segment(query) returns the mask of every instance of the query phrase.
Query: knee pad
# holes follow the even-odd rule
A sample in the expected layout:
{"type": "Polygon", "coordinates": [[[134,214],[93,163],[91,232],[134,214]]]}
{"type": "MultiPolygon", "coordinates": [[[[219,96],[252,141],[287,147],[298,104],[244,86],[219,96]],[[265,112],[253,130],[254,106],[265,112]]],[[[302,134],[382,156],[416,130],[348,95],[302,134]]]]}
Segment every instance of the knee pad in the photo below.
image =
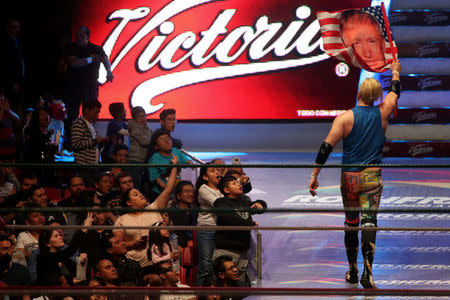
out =
{"type": "Polygon", "coordinates": [[[361,227],[377,227],[377,221],[375,220],[374,220],[365,219],[361,220],[361,227]]]}
{"type": "MultiPolygon", "coordinates": [[[[358,247],[359,242],[358,239],[358,231],[356,230],[346,230],[345,233],[344,237],[345,245],[348,247],[358,247]]],[[[345,227],[358,227],[358,224],[349,224],[345,223],[345,227]]]]}
{"type": "Polygon", "coordinates": [[[358,227],[359,225],[360,219],[358,214],[353,215],[355,216],[351,215],[346,215],[346,216],[344,224],[345,227],[358,227]]]}

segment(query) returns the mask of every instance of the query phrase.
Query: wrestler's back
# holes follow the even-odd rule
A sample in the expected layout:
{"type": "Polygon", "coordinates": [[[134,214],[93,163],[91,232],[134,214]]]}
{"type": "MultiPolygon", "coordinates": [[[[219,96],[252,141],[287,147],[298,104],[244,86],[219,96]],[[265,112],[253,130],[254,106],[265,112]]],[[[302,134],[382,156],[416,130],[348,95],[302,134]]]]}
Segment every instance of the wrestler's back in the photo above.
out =
{"type": "MultiPolygon", "coordinates": [[[[352,109],[353,115],[353,125],[350,132],[343,140],[343,153],[342,164],[376,164],[381,163],[383,145],[386,139],[382,124],[382,120],[379,107],[375,106],[357,106],[352,109]]],[[[343,171],[357,171],[361,168],[344,168],[343,171]]]]}

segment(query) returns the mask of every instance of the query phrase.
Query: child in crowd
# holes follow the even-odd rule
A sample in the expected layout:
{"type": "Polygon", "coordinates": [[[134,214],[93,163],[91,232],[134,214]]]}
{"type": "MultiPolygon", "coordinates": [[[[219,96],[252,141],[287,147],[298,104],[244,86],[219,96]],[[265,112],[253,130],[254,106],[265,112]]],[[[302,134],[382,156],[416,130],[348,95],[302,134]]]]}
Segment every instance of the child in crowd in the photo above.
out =
{"type": "MultiPolygon", "coordinates": [[[[165,109],[160,113],[159,118],[160,116],[160,121],[161,129],[167,130],[171,133],[175,130],[176,118],[176,110],[171,108],[167,109],[165,109]]],[[[178,149],[182,149],[183,145],[182,141],[171,136],[172,140],[173,147],[178,149]]]]}
{"type": "Polygon", "coordinates": [[[113,176],[110,174],[105,172],[101,172],[96,175],[96,176],[94,180],[94,185],[97,198],[100,200],[100,205],[103,206],[107,205],[109,202],[117,197],[118,193],[112,189],[113,187],[113,176]]]}
{"type": "MultiPolygon", "coordinates": [[[[218,165],[224,165],[226,164],[224,160],[218,158],[213,160],[212,159],[211,164],[218,165]]],[[[223,177],[228,170],[228,168],[223,167],[219,167],[216,169],[218,169],[221,176],[223,177]]]]}
{"type": "MultiPolygon", "coordinates": [[[[117,164],[127,164],[128,162],[128,152],[129,154],[128,146],[124,144],[118,144],[114,146],[112,158],[112,163],[117,164]]],[[[120,172],[124,171],[124,169],[120,167],[115,167],[106,172],[112,176],[113,182],[115,185],[115,180],[117,176],[120,172]]]]}
{"type": "MultiPolygon", "coordinates": [[[[39,235],[41,230],[32,230],[28,231],[24,231],[19,234],[17,240],[16,249],[22,252],[25,259],[17,262],[27,266],[27,261],[33,251],[39,247],[38,245],[39,235]]],[[[45,222],[45,216],[40,212],[36,212],[30,211],[26,213],[26,225],[43,225],[45,222]]],[[[39,207],[36,205],[29,205],[26,207],[39,207]]]]}
{"type": "MultiPolygon", "coordinates": [[[[150,257],[154,265],[162,261],[168,260],[170,259],[174,264],[178,266],[177,272],[179,269],[179,263],[175,263],[181,258],[181,254],[172,244],[170,240],[170,231],[166,229],[152,229],[150,233],[149,246],[149,251],[148,256],[150,257]]],[[[154,224],[153,223],[153,227],[164,226],[165,224],[158,222],[154,224]]]]}
{"type": "MultiPolygon", "coordinates": [[[[162,217],[161,225],[166,226],[173,226],[173,222],[172,221],[170,218],[169,213],[165,211],[161,213],[161,219],[162,217]]],[[[175,233],[171,231],[170,234],[169,240],[172,245],[173,248],[176,249],[180,250],[178,246],[178,237],[175,233]]],[[[168,207],[170,207],[169,203],[168,202],[168,207]]]]}
{"type": "Polygon", "coordinates": [[[252,187],[249,176],[248,176],[243,172],[242,168],[231,168],[227,173],[228,175],[232,175],[233,176],[238,180],[241,185],[243,189],[243,193],[245,194],[249,193],[252,189],[252,187]]]}
{"type": "MultiPolygon", "coordinates": [[[[172,147],[172,140],[169,132],[163,129],[158,129],[152,135],[150,144],[149,149],[150,151],[148,156],[151,158],[148,161],[149,164],[169,164],[172,158],[172,154],[176,156],[179,164],[190,164],[191,162],[188,158],[184,153],[177,149],[172,147]]],[[[152,192],[153,198],[160,194],[164,188],[167,182],[167,178],[171,169],[164,167],[152,167],[148,169],[149,173],[149,179],[153,184],[152,192]]]]}
{"type": "Polygon", "coordinates": [[[126,116],[126,112],[123,103],[117,102],[109,104],[109,112],[113,118],[108,124],[106,136],[109,137],[109,141],[105,146],[105,148],[102,153],[102,162],[112,162],[112,158],[114,147],[115,145],[124,143],[124,137],[129,135],[128,131],[128,127],[124,120],[126,116]]]}
{"type": "MultiPolygon", "coordinates": [[[[227,174],[219,181],[218,187],[224,197],[217,199],[214,203],[214,208],[234,210],[234,212],[225,212],[217,211],[217,226],[253,226],[258,225],[252,219],[251,212],[245,210],[250,208],[258,210],[261,213],[267,206],[266,202],[262,200],[251,201],[249,197],[244,195],[242,186],[234,176],[227,174]]],[[[248,251],[250,246],[251,236],[250,231],[216,231],[215,241],[216,243],[216,248],[214,251],[213,260],[222,255],[228,255],[232,257],[234,262],[240,273],[239,280],[244,282],[249,286],[250,282],[246,271],[248,263],[248,251]]]]}
{"type": "Polygon", "coordinates": [[[51,115],[51,119],[49,127],[48,127],[50,131],[53,130],[52,136],[52,140],[56,147],[57,147],[56,151],[57,155],[61,153],[63,145],[63,138],[65,133],[64,130],[64,121],[67,117],[66,109],[65,108],[65,104],[61,100],[53,99],[49,105],[50,115],[51,115]]]}
{"type": "MultiPolygon", "coordinates": [[[[131,109],[131,113],[132,119],[128,124],[129,138],[129,147],[128,162],[132,164],[139,164],[144,163],[147,155],[152,133],[152,129],[147,125],[146,114],[144,109],[140,106],[136,106],[131,109]]],[[[143,187],[142,176],[146,168],[131,168],[129,171],[132,178],[137,187],[141,189],[143,187]]]]}
{"type": "MultiPolygon", "coordinates": [[[[199,176],[196,183],[196,198],[200,209],[212,209],[217,198],[224,197],[218,188],[218,184],[221,177],[219,169],[206,166],[213,163],[211,161],[201,168],[199,176]]],[[[215,246],[215,231],[198,230],[197,233],[197,238],[199,257],[198,271],[196,281],[196,286],[202,286],[205,281],[212,279],[211,268],[211,264],[215,246]]],[[[216,218],[215,214],[207,212],[200,212],[198,216],[197,223],[198,226],[216,226],[216,218]]]]}

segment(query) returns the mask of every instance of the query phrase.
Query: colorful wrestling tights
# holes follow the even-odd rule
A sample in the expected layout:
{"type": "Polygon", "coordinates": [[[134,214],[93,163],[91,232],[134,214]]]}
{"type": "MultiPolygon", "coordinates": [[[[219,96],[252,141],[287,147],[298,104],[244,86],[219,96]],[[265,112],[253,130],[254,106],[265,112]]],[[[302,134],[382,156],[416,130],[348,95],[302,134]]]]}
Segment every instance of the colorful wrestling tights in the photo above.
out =
{"type": "MultiPolygon", "coordinates": [[[[358,172],[342,172],[341,179],[341,191],[344,208],[358,208],[367,209],[379,207],[383,185],[381,177],[381,170],[376,168],[368,168],[358,172]]],[[[362,230],[361,247],[364,260],[364,266],[371,270],[375,249],[376,231],[366,231],[362,230]]],[[[358,231],[350,231],[345,231],[345,243],[348,261],[351,269],[357,269],[358,239],[358,231]]],[[[377,227],[377,212],[361,212],[361,227],[377,227]]],[[[358,227],[360,222],[360,212],[345,212],[345,226],[354,227],[358,227]]]]}

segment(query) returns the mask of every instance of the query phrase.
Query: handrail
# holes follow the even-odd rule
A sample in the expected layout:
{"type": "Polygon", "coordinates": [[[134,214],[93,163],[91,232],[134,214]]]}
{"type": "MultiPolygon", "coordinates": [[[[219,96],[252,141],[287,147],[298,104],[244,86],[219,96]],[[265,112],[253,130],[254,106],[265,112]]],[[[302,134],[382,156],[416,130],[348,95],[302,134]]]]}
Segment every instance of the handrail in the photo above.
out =
{"type": "Polygon", "coordinates": [[[187,156],[198,163],[203,165],[204,163],[205,165],[205,162],[197,158],[191,154],[186,150],[183,148],[181,148],[180,151],[182,152],[187,156]]]}

